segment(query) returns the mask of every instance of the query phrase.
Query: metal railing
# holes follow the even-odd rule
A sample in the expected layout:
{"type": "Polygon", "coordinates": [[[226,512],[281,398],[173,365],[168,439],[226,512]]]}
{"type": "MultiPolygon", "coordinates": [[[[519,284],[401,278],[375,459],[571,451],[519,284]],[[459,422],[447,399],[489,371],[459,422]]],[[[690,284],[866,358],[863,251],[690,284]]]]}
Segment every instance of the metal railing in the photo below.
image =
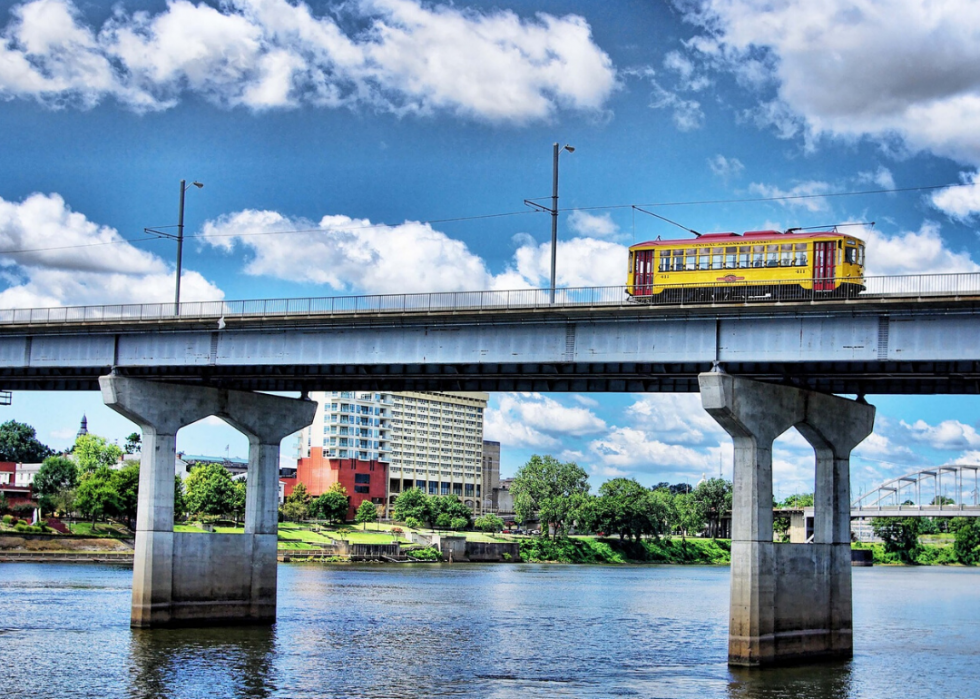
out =
{"type": "Polygon", "coordinates": [[[631,296],[625,286],[562,288],[556,290],[554,303],[550,302],[550,289],[491,290],[286,299],[268,299],[171,303],[123,304],[25,309],[0,309],[0,325],[56,324],[143,321],[286,317],[322,317],[395,314],[557,309],[592,306],[610,308],[631,306],[746,305],[760,303],[838,301],[846,296],[856,302],[895,299],[955,298],[964,295],[980,294],[980,273],[864,277],[865,290],[849,296],[845,293],[801,288],[798,279],[760,283],[737,281],[712,287],[693,284],[655,285],[659,293],[631,296]]]}

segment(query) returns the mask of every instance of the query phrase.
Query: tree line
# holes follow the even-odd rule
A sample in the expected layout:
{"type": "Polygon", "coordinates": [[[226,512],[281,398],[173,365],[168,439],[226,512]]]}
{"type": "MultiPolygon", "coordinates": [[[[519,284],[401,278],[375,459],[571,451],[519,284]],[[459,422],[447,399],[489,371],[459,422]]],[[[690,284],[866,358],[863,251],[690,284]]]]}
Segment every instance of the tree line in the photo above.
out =
{"type": "Polygon", "coordinates": [[[650,488],[644,487],[634,479],[615,478],[601,484],[596,495],[591,494],[586,471],[573,462],[562,462],[551,456],[534,455],[517,473],[510,486],[517,521],[522,523],[540,519],[542,536],[565,538],[572,528],[579,532],[603,533],[637,541],[646,535],[651,538],[676,532],[682,536],[707,534],[715,538],[722,533],[723,520],[731,511],[732,483],[719,478],[704,479],[696,485],[660,483],[650,488]]]}

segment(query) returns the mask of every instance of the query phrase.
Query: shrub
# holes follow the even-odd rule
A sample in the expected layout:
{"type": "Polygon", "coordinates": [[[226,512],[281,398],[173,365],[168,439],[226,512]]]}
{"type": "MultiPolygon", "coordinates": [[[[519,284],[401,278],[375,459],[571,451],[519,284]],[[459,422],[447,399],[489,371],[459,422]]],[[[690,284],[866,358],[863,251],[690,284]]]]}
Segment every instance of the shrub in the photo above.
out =
{"type": "Polygon", "coordinates": [[[469,523],[466,518],[460,517],[453,517],[450,522],[450,529],[458,531],[466,529],[469,523]]]}
{"type": "Polygon", "coordinates": [[[14,521],[14,517],[13,516],[9,514],[5,514],[2,518],[3,523],[8,525],[12,525],[14,521]]]}
{"type": "Polygon", "coordinates": [[[432,547],[428,547],[426,548],[418,549],[407,552],[408,555],[419,560],[442,560],[442,556],[441,551],[432,547]]]}
{"type": "Polygon", "coordinates": [[[27,525],[23,521],[19,521],[14,527],[16,531],[21,532],[25,532],[27,529],[27,525]]]}
{"type": "Polygon", "coordinates": [[[418,529],[422,528],[423,524],[421,520],[416,517],[409,516],[405,520],[405,524],[410,528],[414,529],[418,529]]]}
{"type": "Polygon", "coordinates": [[[25,526],[27,526],[30,524],[24,519],[20,519],[19,521],[18,519],[18,524],[21,524],[25,526]]]}

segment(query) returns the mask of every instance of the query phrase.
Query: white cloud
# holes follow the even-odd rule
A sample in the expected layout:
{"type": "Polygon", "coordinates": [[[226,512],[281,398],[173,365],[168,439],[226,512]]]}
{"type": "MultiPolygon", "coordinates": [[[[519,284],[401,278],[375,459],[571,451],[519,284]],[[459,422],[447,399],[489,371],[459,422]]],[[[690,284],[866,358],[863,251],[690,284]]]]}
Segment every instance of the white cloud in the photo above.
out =
{"type": "Polygon", "coordinates": [[[975,449],[980,448],[980,436],[974,427],[955,420],[946,420],[936,425],[932,425],[920,419],[911,424],[901,422],[902,427],[908,430],[911,438],[917,442],[925,444],[935,449],[944,450],[975,449]]]}
{"type": "Polygon", "coordinates": [[[726,433],[716,421],[703,409],[699,394],[664,394],[644,394],[628,408],[628,414],[640,429],[668,443],[694,445],[703,444],[707,439],[717,443],[726,439],[726,433]]]}
{"type": "Polygon", "coordinates": [[[744,166],[742,162],[736,158],[728,158],[719,154],[708,160],[708,164],[713,174],[727,181],[728,180],[740,176],[744,170],[744,166]]]}
{"type": "MultiPolygon", "coordinates": [[[[916,460],[916,454],[909,447],[897,443],[887,436],[876,431],[870,435],[856,447],[852,453],[852,457],[861,459],[906,462],[910,462],[916,460]]],[[[876,429],[881,425],[876,424],[876,429]]],[[[877,422],[881,422],[880,418],[877,422]]]]}
{"type": "Polygon", "coordinates": [[[892,235],[886,235],[875,229],[848,229],[867,243],[867,276],[978,272],[980,268],[966,251],[956,252],[949,249],[941,236],[938,225],[926,222],[918,231],[907,231],[892,235]]]}
{"type": "Polygon", "coordinates": [[[446,112],[489,122],[522,122],[549,119],[560,109],[599,112],[617,85],[616,72],[608,55],[594,43],[588,23],[577,15],[557,17],[542,12],[529,20],[507,10],[478,11],[411,0],[357,0],[336,6],[329,15],[316,16],[308,4],[294,0],[227,0],[216,7],[184,0],[172,0],[158,13],[117,9],[101,28],[88,27],[76,6],[68,0],[37,0],[13,6],[12,19],[0,34],[0,97],[33,98],[52,106],[71,104],[88,108],[109,97],[138,112],[171,108],[188,92],[220,105],[260,110],[308,104],[331,108],[364,106],[397,114],[446,112]]]}
{"type": "Polygon", "coordinates": [[[951,217],[963,221],[970,221],[980,213],[980,171],[970,173],[965,173],[961,176],[964,182],[962,185],[943,189],[932,195],[931,200],[933,205],[951,217]]]}
{"type": "Polygon", "coordinates": [[[686,132],[697,130],[703,125],[704,115],[699,101],[682,98],[679,93],[670,91],[655,83],[651,95],[650,107],[654,109],[672,109],[672,118],[675,126],[679,131],[686,132]]]}
{"type": "Polygon", "coordinates": [[[891,171],[883,166],[879,166],[874,172],[862,172],[858,174],[858,182],[863,182],[872,183],[878,186],[882,189],[889,190],[895,189],[895,182],[891,171]]]}
{"type": "MultiPolygon", "coordinates": [[[[566,241],[558,240],[557,267],[558,285],[571,287],[616,286],[624,283],[628,258],[628,247],[611,242],[589,238],[574,238],[566,241]]],[[[536,246],[526,245],[515,251],[516,271],[532,285],[542,287],[550,283],[550,241],[536,246]]]]}
{"type": "MultiPolygon", "coordinates": [[[[60,195],[34,193],[20,202],[10,202],[0,199],[0,267],[6,287],[0,294],[0,308],[21,308],[118,303],[166,302],[172,300],[174,285],[173,273],[162,259],[132,246],[114,229],[94,223],[80,213],[72,211],[60,195]]],[[[222,299],[222,292],[197,272],[185,270],[182,275],[182,300],[193,301],[222,299]]]]}
{"type": "Polygon", "coordinates": [[[568,226],[574,232],[584,236],[593,236],[601,238],[607,238],[615,236],[620,232],[617,224],[613,222],[609,213],[594,215],[587,212],[575,210],[569,215],[568,226]]]}
{"type": "Polygon", "coordinates": [[[485,413],[484,422],[484,439],[498,441],[510,448],[555,449],[559,448],[561,444],[559,440],[543,433],[523,423],[519,416],[505,409],[488,408],[485,413]]]}
{"type": "Polygon", "coordinates": [[[749,188],[752,193],[764,198],[777,199],[779,204],[786,207],[799,207],[811,212],[827,211],[830,207],[823,196],[830,191],[830,184],[820,181],[808,181],[796,185],[791,190],[783,190],[777,186],[758,183],[751,184],[749,188]]]}
{"type": "Polygon", "coordinates": [[[644,430],[632,428],[612,428],[605,438],[593,440],[588,447],[602,465],[624,471],[637,471],[647,473],[654,473],[684,469],[694,472],[701,470],[713,471],[711,464],[711,458],[708,454],[683,446],[666,443],[650,438],[644,430]]]}
{"type": "Polygon", "coordinates": [[[582,407],[568,407],[551,398],[537,394],[506,394],[500,397],[499,412],[509,418],[520,421],[522,425],[541,433],[551,435],[560,435],[583,436],[602,432],[606,430],[606,423],[589,409],[582,407]]]}
{"type": "Polygon", "coordinates": [[[786,134],[787,114],[796,115],[812,140],[824,136],[850,138],[868,136],[886,142],[898,137],[912,150],[925,150],[971,164],[980,164],[980,134],[975,127],[980,113],[980,43],[977,39],[980,5],[972,0],[880,0],[876,2],[788,0],[774,3],[760,0],[707,0],[697,3],[677,1],[687,20],[701,27],[705,32],[686,46],[707,63],[734,71],[741,83],[775,84],[778,98],[769,110],[786,134]]]}

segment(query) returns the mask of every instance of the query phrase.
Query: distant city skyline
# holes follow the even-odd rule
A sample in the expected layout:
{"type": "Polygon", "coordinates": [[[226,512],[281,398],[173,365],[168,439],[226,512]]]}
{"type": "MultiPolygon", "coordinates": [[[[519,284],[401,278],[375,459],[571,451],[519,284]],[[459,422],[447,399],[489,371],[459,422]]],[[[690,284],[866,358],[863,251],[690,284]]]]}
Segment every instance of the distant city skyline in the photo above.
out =
{"type": "MultiPolygon", "coordinates": [[[[684,238],[684,231],[631,208],[637,204],[698,231],[741,231],[877,221],[851,231],[868,242],[868,274],[979,272],[976,223],[980,205],[980,131],[976,125],[979,6],[966,0],[937,4],[919,0],[882,0],[871,10],[843,0],[815,3],[793,0],[766,7],[747,0],[461,2],[240,0],[219,3],[36,0],[6,3],[0,11],[0,308],[173,300],[176,246],[143,230],[176,225],[179,181],[204,183],[186,192],[182,299],[199,300],[545,287],[550,277],[550,216],[522,203],[550,195],[552,143],[573,145],[560,159],[558,285],[621,285],[629,243],[657,238],[684,238]]],[[[502,443],[501,475],[511,475],[535,452],[578,461],[593,474],[593,487],[615,475],[636,477],[643,483],[697,481],[702,473],[731,475],[731,441],[700,408],[697,395],[492,394],[484,436],[502,443]]],[[[855,490],[926,464],[980,460],[977,398],[868,396],[879,409],[875,434],[855,452],[851,475],[855,490]]],[[[122,442],[135,427],[102,406],[98,394],[16,393],[0,417],[31,423],[43,441],[61,449],[71,444],[84,412],[92,432],[122,442]]],[[[812,488],[812,451],[793,433],[776,444],[776,489],[783,495],[812,488]]],[[[177,447],[191,453],[245,455],[245,439],[213,417],[179,433],[177,447]]]]}

